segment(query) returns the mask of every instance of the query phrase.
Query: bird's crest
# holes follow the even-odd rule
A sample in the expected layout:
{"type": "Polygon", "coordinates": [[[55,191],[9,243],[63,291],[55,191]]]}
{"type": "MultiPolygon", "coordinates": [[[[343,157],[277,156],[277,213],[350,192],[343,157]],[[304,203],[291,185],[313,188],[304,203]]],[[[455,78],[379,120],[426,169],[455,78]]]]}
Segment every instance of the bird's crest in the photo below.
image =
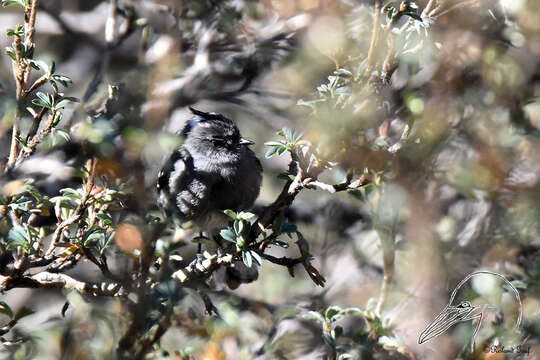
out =
{"type": "Polygon", "coordinates": [[[181,132],[182,136],[186,137],[191,130],[197,125],[206,123],[214,121],[219,121],[230,124],[234,124],[232,121],[221,114],[214,112],[204,112],[196,109],[192,107],[188,107],[192,114],[195,115],[192,119],[188,120],[185,125],[181,132]]]}

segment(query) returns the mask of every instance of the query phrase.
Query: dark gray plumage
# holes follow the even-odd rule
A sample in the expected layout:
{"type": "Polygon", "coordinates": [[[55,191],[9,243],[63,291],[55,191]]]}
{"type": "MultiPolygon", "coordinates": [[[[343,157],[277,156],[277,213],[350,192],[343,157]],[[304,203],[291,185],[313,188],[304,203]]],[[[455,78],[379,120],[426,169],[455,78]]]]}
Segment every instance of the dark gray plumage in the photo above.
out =
{"type": "Polygon", "coordinates": [[[227,218],[222,210],[229,209],[236,211],[250,208],[258,196],[262,180],[262,167],[254,152],[247,147],[254,143],[242,138],[236,125],[229,119],[218,113],[206,113],[190,108],[195,117],[188,121],[181,133],[185,138],[184,144],[178,149],[174,151],[160,172],[157,185],[160,205],[168,214],[177,218],[182,222],[192,221],[202,230],[210,233],[225,226],[227,218]]]}

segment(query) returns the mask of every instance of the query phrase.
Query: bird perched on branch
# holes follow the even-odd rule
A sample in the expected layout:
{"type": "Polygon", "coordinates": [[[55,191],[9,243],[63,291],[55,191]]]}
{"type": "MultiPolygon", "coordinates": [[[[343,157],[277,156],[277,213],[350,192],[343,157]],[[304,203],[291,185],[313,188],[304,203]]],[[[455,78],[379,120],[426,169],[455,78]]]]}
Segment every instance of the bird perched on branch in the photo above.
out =
{"type": "MultiPolygon", "coordinates": [[[[195,116],[188,121],[181,132],[185,139],[184,144],[172,153],[159,175],[157,185],[160,205],[169,216],[173,216],[182,223],[192,221],[197,228],[211,237],[217,237],[217,230],[227,227],[228,218],[222,211],[228,209],[238,211],[250,208],[258,196],[262,180],[262,166],[253,151],[248,148],[253,142],[243,138],[234,122],[222,115],[214,112],[208,113],[189,108],[195,116]]],[[[257,279],[258,272],[254,264],[250,269],[239,260],[233,266],[226,269],[226,281],[230,288],[237,288],[240,283],[247,283],[257,279]]]]}
{"type": "Polygon", "coordinates": [[[160,205],[168,215],[176,218],[184,223],[191,221],[202,231],[212,234],[215,230],[223,228],[227,223],[227,217],[222,211],[228,209],[238,211],[250,208],[258,196],[262,180],[262,165],[252,150],[247,147],[254,142],[243,138],[234,122],[222,115],[214,112],[206,113],[189,107],[194,117],[188,121],[181,132],[185,140],[183,145],[172,153],[159,175],[157,184],[160,205]]]}

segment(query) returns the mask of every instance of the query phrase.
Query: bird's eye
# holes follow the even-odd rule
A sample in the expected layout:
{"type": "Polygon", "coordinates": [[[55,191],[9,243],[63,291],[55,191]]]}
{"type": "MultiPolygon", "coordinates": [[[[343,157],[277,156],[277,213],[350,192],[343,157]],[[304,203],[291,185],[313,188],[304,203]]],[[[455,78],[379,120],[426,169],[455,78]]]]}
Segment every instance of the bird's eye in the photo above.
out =
{"type": "Polygon", "coordinates": [[[226,144],[226,140],[224,138],[216,137],[211,137],[210,140],[214,146],[224,146],[226,144]]]}
{"type": "Polygon", "coordinates": [[[461,308],[466,308],[471,307],[471,306],[470,302],[466,301],[461,303],[457,306],[461,308]]]}

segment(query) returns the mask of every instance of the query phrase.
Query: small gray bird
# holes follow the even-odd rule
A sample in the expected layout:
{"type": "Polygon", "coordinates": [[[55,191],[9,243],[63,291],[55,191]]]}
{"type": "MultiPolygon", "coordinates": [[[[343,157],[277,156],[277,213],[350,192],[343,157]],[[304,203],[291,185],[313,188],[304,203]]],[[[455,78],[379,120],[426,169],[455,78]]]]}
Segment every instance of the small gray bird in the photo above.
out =
{"type": "Polygon", "coordinates": [[[255,154],[247,147],[254,142],[243,138],[234,122],[222,115],[214,112],[206,113],[189,107],[194,117],[188,121],[181,132],[185,139],[184,144],[172,153],[159,175],[157,184],[160,205],[168,215],[172,215],[182,222],[192,221],[199,229],[211,235],[218,229],[226,227],[228,218],[222,211],[228,209],[238,211],[250,208],[258,196],[262,180],[262,166],[255,154]]]}

